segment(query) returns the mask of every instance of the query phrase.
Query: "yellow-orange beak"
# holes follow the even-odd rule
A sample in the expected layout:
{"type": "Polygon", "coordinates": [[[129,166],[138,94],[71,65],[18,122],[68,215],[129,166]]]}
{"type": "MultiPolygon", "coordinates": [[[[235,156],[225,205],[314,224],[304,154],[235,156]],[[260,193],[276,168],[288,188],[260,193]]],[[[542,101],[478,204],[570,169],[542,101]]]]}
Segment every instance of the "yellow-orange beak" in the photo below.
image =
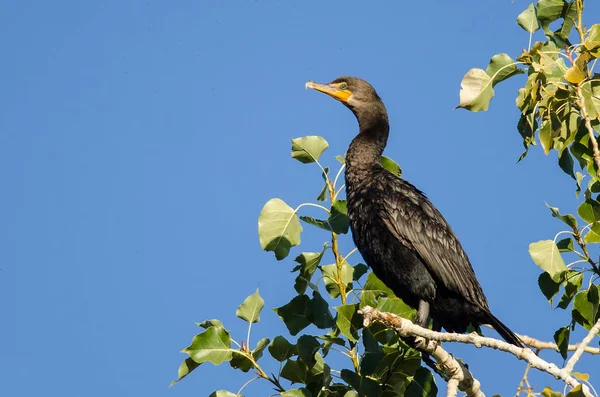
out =
{"type": "Polygon", "coordinates": [[[342,102],[347,102],[350,97],[351,97],[352,93],[347,89],[343,90],[340,87],[341,84],[321,84],[310,81],[305,84],[305,87],[319,91],[324,93],[342,102]]]}

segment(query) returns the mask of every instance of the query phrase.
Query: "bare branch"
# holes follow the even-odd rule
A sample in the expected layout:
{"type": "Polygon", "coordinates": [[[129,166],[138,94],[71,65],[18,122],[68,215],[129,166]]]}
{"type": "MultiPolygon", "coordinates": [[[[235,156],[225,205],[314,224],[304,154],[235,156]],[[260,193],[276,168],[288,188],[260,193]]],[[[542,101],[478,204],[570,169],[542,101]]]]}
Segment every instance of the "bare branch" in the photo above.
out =
{"type": "MultiPolygon", "coordinates": [[[[548,362],[539,357],[530,348],[521,348],[497,339],[480,336],[476,333],[462,334],[438,332],[423,328],[411,322],[394,314],[381,312],[366,305],[359,312],[364,318],[365,327],[373,321],[378,321],[393,329],[402,337],[418,336],[424,338],[428,341],[426,348],[431,350],[424,350],[436,359],[441,365],[448,366],[448,371],[452,374],[451,379],[459,379],[459,389],[465,392],[470,396],[485,396],[479,389],[479,382],[474,379],[469,371],[463,367],[435,342],[456,342],[475,345],[477,347],[488,347],[513,354],[517,358],[525,361],[538,370],[548,373],[561,380],[572,388],[581,385],[566,369],[560,369],[556,364],[548,362]],[[438,358],[446,360],[441,363],[438,358]],[[430,348],[435,345],[435,349],[430,348]]],[[[588,386],[582,383],[582,391],[587,396],[592,396],[588,386]]]]}
{"type": "MultiPolygon", "coordinates": [[[[526,335],[517,335],[525,344],[534,349],[539,350],[544,350],[548,349],[553,350],[558,352],[560,351],[558,347],[555,343],[551,342],[541,341],[526,335]]],[[[596,348],[585,346],[584,351],[586,353],[596,355],[600,354],[600,348],[596,348]]],[[[568,345],[568,351],[575,351],[579,348],[580,344],[574,344],[568,345]]]]}
{"type": "Polygon", "coordinates": [[[600,318],[591,329],[589,332],[579,345],[575,352],[572,356],[568,361],[564,368],[569,373],[573,371],[575,365],[581,356],[584,352],[586,348],[592,340],[600,331],[600,318]]]}

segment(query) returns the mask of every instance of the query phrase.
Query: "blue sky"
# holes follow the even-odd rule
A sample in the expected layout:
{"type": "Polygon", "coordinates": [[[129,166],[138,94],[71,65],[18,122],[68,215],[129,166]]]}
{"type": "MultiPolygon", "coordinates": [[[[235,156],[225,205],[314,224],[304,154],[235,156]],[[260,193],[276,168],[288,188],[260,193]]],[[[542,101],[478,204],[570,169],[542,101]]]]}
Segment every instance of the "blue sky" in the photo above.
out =
{"type": "MultiPolygon", "coordinates": [[[[290,138],[322,134],[331,144],[322,161],[335,166],[334,155],[343,153],[358,127],[350,112],[330,98],[303,88],[306,80],[328,81],[340,75],[356,75],[371,81],[387,105],[392,129],[386,154],[401,163],[406,178],[425,191],[450,222],[468,252],[494,313],[516,331],[550,341],[555,330],[569,322],[568,313],[553,311],[537,288],[538,270],[526,252],[530,242],[553,237],[562,225],[550,217],[545,201],[570,212],[575,211],[574,182],[555,166],[555,154],[545,157],[536,147],[520,165],[515,163],[523,148],[515,126],[519,114],[513,102],[522,79],[499,86],[489,112],[475,114],[455,109],[462,76],[472,67],[485,67],[491,55],[505,51],[516,57],[529,38],[514,21],[528,3],[519,1],[407,2],[365,2],[165,1],[46,2],[25,0],[0,4],[0,42],[3,49],[0,125],[0,175],[4,188],[1,202],[0,300],[3,322],[0,332],[0,394],[8,396],[56,395],[69,396],[203,396],[222,388],[234,391],[248,379],[223,366],[206,365],[173,388],[168,388],[184,355],[179,352],[199,330],[192,322],[219,317],[239,340],[245,333],[245,323],[235,317],[235,308],[258,287],[267,304],[261,323],[252,328],[255,338],[283,334],[284,326],[270,309],[291,300],[291,259],[277,263],[272,254],[261,251],[257,235],[257,217],[265,201],[277,196],[294,205],[314,199],[321,186],[318,169],[290,160],[290,138]]],[[[468,362],[488,394],[513,395],[526,364],[498,352],[451,345],[447,347],[468,362]]],[[[302,249],[316,251],[328,236],[305,226],[302,249]]],[[[246,390],[246,396],[267,396],[271,390],[266,383],[256,382],[246,390]]],[[[577,368],[598,380],[599,370],[587,356],[577,368]]],[[[537,387],[555,383],[547,376],[532,375],[537,387]]],[[[587,16],[600,15],[600,5],[588,1],[587,16]]],[[[347,236],[341,244],[347,253],[352,244],[347,236]]],[[[544,357],[559,362],[559,355],[545,352],[544,357]]]]}

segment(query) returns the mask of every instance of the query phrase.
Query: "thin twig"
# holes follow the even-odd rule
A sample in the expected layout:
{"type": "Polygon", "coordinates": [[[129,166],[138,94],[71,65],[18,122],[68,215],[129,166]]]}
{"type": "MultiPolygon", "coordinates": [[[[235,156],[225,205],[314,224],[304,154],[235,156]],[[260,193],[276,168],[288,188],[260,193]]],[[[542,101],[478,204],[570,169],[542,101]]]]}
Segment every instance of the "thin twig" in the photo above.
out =
{"type": "Polygon", "coordinates": [[[565,365],[564,369],[570,373],[572,372],[575,365],[581,356],[584,352],[586,348],[592,340],[600,331],[600,318],[591,329],[589,332],[579,345],[575,352],[565,365]]]}
{"type": "Polygon", "coordinates": [[[598,170],[597,172],[600,177],[600,151],[595,135],[594,130],[591,124],[591,120],[584,102],[584,98],[581,86],[579,84],[576,86],[577,100],[577,104],[580,109],[581,115],[583,117],[592,147],[593,151],[593,157],[598,170]]]}
{"type": "MultiPolygon", "coordinates": [[[[558,352],[560,351],[556,343],[543,341],[538,340],[526,335],[517,335],[523,342],[525,344],[536,350],[543,350],[548,349],[553,350],[558,352]]],[[[587,346],[584,348],[584,352],[589,354],[596,355],[600,354],[600,348],[595,348],[587,346]]],[[[567,351],[576,351],[580,346],[579,342],[578,344],[574,344],[568,345],[567,351]]]]}

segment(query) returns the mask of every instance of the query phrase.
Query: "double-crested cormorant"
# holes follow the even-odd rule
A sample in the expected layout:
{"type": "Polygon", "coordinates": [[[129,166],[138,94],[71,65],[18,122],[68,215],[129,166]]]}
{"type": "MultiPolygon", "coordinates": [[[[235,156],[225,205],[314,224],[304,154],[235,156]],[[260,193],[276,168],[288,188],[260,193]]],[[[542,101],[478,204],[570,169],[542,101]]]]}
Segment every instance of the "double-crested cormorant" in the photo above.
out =
{"type": "Polygon", "coordinates": [[[373,87],[364,80],[354,77],[340,77],[327,84],[308,82],[305,86],[327,94],[341,102],[353,112],[358,121],[360,132],[352,141],[346,155],[346,196],[352,234],[356,246],[366,262],[386,285],[407,304],[418,309],[418,323],[425,327],[431,315],[434,330],[445,329],[450,332],[464,333],[469,325],[490,324],[507,342],[522,347],[522,343],[516,335],[490,312],[488,303],[467,256],[457,238],[445,219],[422,192],[406,181],[383,168],[380,159],[388,139],[389,125],[386,108],[373,87]]]}

